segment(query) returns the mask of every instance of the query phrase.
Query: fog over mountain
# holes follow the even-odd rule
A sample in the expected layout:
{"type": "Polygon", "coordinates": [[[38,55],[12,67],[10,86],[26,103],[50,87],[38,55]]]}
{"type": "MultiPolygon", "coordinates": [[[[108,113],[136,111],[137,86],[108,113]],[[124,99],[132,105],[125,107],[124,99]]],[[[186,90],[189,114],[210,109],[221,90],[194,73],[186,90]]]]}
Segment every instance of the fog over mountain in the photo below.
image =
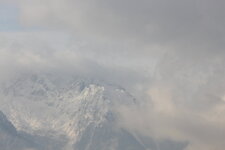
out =
{"type": "Polygon", "coordinates": [[[208,0],[108,0],[85,0],[0,0],[0,150],[7,150],[144,150],[223,150],[225,146],[224,142],[225,136],[225,82],[225,55],[224,47],[225,31],[224,26],[225,4],[223,0],[212,1],[208,0]]]}

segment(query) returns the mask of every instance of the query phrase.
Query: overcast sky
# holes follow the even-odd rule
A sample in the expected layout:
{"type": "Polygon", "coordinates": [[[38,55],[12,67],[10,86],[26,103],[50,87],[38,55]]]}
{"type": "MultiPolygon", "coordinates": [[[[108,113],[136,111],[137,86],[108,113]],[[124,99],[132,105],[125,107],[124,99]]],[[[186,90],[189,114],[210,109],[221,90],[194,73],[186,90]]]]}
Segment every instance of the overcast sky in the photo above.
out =
{"type": "Polygon", "coordinates": [[[84,76],[105,80],[125,87],[139,99],[146,103],[145,106],[119,109],[123,122],[120,124],[134,132],[138,132],[154,138],[167,138],[178,141],[188,141],[187,150],[223,150],[225,146],[224,141],[225,135],[225,83],[225,0],[101,0],[4,0],[0,0],[0,70],[1,74],[0,81],[25,71],[45,72],[55,70],[71,73],[77,72],[84,76]]]}

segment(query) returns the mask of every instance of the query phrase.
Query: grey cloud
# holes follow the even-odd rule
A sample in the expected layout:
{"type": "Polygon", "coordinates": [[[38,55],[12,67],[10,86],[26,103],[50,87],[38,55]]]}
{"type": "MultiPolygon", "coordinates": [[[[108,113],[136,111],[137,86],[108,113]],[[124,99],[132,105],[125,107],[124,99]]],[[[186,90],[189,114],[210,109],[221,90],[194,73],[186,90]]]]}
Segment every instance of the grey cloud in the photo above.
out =
{"type": "Polygon", "coordinates": [[[55,26],[72,29],[76,33],[78,33],[103,39],[123,40],[133,41],[140,45],[146,45],[155,44],[162,45],[170,49],[175,47],[181,49],[194,52],[195,51],[207,50],[214,51],[222,51],[224,44],[224,29],[223,27],[225,22],[224,17],[224,1],[220,0],[215,2],[198,0],[173,0],[169,1],[163,0],[158,1],[152,0],[144,0],[138,1],[134,0],[110,1],[112,0],[104,1],[97,0],[93,1],[68,1],[70,0],[63,1],[57,0],[59,1],[46,0],[48,1],[34,1],[36,2],[21,1],[22,14],[21,19],[24,23],[55,26]]]}

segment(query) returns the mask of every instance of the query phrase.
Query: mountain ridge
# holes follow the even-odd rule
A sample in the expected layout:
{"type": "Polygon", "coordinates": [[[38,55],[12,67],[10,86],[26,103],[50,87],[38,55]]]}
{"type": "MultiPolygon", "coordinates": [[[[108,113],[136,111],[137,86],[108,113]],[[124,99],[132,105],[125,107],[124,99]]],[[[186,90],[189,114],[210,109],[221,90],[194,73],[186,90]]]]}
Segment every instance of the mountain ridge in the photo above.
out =
{"type": "MultiPolygon", "coordinates": [[[[146,142],[143,142],[133,133],[117,125],[117,112],[114,110],[119,106],[124,106],[128,107],[134,105],[138,105],[138,100],[123,88],[101,81],[76,77],[67,77],[42,74],[31,74],[25,76],[19,77],[7,83],[1,84],[0,93],[1,100],[0,103],[0,108],[6,115],[15,129],[23,139],[29,139],[33,146],[35,150],[55,150],[58,146],[57,150],[149,150],[147,149],[158,150],[153,139],[145,140],[153,143],[149,146],[146,142]]],[[[182,150],[185,146],[182,144],[178,150],[182,150]]]]}

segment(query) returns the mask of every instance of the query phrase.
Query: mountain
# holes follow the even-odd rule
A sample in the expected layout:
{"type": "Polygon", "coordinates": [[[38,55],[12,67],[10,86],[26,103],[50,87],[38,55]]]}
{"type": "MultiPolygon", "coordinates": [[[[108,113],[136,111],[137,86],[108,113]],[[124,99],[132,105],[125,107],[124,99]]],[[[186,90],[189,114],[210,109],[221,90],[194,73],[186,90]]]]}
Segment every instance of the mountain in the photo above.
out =
{"type": "MultiPolygon", "coordinates": [[[[13,138],[20,136],[20,139],[24,139],[28,144],[33,145],[33,149],[52,150],[126,150],[145,150],[149,149],[153,150],[157,150],[156,144],[153,140],[134,135],[127,130],[119,127],[117,124],[117,114],[115,110],[118,106],[127,105],[125,106],[134,105],[137,103],[136,99],[128,92],[124,89],[116,85],[109,84],[102,81],[93,80],[74,76],[68,77],[52,74],[24,74],[7,82],[1,84],[0,91],[0,108],[6,115],[10,121],[3,115],[3,121],[0,121],[0,127],[4,127],[3,132],[7,133],[4,137],[8,137],[8,134],[13,138]],[[153,143],[150,145],[146,144],[149,142],[153,143]]],[[[178,150],[182,150],[185,146],[183,143],[178,150]]],[[[19,150],[24,150],[22,146],[19,150]]]]}
{"type": "Polygon", "coordinates": [[[0,111],[0,146],[2,150],[12,150],[12,149],[16,150],[20,150],[28,148],[32,148],[32,142],[30,142],[22,137],[17,131],[15,127],[13,125],[7,118],[3,113],[3,112],[0,111]]]}

